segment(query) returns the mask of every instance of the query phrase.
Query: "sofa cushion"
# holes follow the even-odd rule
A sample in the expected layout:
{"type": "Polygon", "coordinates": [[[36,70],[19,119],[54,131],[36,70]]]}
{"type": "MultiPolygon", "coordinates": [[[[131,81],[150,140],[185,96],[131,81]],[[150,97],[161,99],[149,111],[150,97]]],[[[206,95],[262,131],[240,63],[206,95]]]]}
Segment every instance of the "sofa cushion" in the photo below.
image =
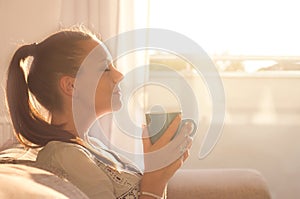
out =
{"type": "Polygon", "coordinates": [[[184,198],[195,199],[201,198],[210,199],[269,199],[271,198],[268,187],[264,178],[258,171],[250,169],[198,169],[196,170],[179,170],[171,180],[168,185],[168,199],[180,199],[184,198]]]}
{"type": "Polygon", "coordinates": [[[89,198],[76,187],[70,183],[56,176],[51,173],[41,169],[26,165],[18,164],[0,164],[0,198],[19,199],[19,198],[26,199],[48,199],[52,198],[59,199],[71,198],[78,199],[86,199],[89,198]]]}

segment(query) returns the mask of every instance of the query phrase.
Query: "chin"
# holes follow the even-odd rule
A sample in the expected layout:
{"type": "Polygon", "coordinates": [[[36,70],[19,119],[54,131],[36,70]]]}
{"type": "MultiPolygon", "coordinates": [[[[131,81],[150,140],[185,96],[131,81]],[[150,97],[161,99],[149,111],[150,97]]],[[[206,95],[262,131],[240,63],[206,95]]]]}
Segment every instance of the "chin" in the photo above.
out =
{"type": "Polygon", "coordinates": [[[111,102],[111,108],[113,112],[116,111],[120,110],[122,108],[122,104],[123,105],[121,100],[119,99],[121,98],[113,98],[111,102]]]}

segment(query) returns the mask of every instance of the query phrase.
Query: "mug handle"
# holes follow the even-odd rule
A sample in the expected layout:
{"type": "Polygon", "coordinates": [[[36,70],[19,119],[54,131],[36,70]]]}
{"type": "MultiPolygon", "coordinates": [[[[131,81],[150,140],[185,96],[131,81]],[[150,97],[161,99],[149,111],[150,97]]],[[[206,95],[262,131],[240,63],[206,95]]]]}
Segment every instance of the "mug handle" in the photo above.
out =
{"type": "Polygon", "coordinates": [[[190,138],[191,137],[195,135],[197,128],[196,122],[192,119],[183,119],[181,123],[182,124],[180,130],[184,124],[185,123],[192,123],[193,127],[192,131],[189,133],[190,138]]]}
{"type": "MultiPolygon", "coordinates": [[[[172,139],[178,135],[184,127],[185,124],[186,126],[186,123],[192,123],[193,126],[191,132],[188,133],[189,135],[191,137],[195,135],[197,128],[197,126],[194,120],[190,119],[183,119],[181,122],[179,127],[174,135],[172,139]]],[[[181,132],[183,133],[187,133],[188,132],[181,132]]]]}

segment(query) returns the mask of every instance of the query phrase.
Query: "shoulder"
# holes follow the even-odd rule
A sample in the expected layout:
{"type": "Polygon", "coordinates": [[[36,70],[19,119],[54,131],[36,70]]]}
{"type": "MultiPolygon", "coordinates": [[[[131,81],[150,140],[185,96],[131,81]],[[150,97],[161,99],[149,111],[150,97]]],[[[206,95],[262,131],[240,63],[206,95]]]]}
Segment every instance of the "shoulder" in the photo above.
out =
{"type": "Polygon", "coordinates": [[[88,150],[80,145],[71,143],[67,143],[58,141],[51,141],[39,152],[37,160],[40,165],[51,165],[51,167],[57,169],[61,171],[65,174],[67,179],[80,187],[84,187],[88,185],[95,184],[99,184],[99,181],[106,181],[106,183],[110,184],[109,179],[105,172],[96,164],[93,157],[88,150]],[[96,175],[99,178],[95,178],[96,175]]]}
{"type": "Polygon", "coordinates": [[[63,172],[68,180],[78,187],[90,197],[95,198],[94,196],[98,196],[98,198],[104,195],[110,196],[105,198],[114,198],[113,193],[113,186],[109,178],[105,172],[97,165],[89,151],[85,148],[80,145],[71,143],[66,143],[58,141],[51,141],[39,152],[38,156],[37,161],[44,165],[46,164],[51,165],[51,167],[59,170],[63,172]]]}
{"type": "Polygon", "coordinates": [[[88,151],[85,148],[78,144],[73,143],[69,143],[60,141],[51,141],[47,143],[42,150],[53,151],[69,150],[73,150],[88,151]]]}
{"type": "Polygon", "coordinates": [[[89,151],[85,148],[82,146],[78,144],[72,143],[63,142],[59,141],[52,141],[48,143],[41,151],[56,153],[74,152],[83,153],[87,155],[90,155],[89,151]]]}
{"type": "Polygon", "coordinates": [[[39,152],[37,157],[37,161],[47,161],[58,162],[56,161],[63,163],[72,162],[77,160],[86,161],[92,161],[92,156],[90,152],[79,144],[62,142],[60,141],[51,141],[39,152]]]}
{"type": "Polygon", "coordinates": [[[54,158],[58,158],[60,157],[64,158],[78,156],[82,156],[88,158],[91,156],[91,155],[88,150],[87,150],[83,147],[77,144],[72,143],[68,143],[59,141],[51,141],[40,150],[37,157],[37,161],[41,160],[42,159],[46,159],[50,160],[54,158]]]}

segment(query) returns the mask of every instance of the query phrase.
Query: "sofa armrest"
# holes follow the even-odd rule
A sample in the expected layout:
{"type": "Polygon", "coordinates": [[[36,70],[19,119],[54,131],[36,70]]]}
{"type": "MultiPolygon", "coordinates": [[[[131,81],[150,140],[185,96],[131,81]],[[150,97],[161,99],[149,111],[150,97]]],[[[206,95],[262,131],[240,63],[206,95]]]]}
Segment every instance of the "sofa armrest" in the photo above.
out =
{"type": "Polygon", "coordinates": [[[195,170],[179,170],[171,180],[168,185],[168,199],[183,199],[181,198],[198,199],[200,198],[209,199],[270,199],[271,197],[265,180],[261,174],[258,171],[249,169],[199,169],[195,170]]]}

